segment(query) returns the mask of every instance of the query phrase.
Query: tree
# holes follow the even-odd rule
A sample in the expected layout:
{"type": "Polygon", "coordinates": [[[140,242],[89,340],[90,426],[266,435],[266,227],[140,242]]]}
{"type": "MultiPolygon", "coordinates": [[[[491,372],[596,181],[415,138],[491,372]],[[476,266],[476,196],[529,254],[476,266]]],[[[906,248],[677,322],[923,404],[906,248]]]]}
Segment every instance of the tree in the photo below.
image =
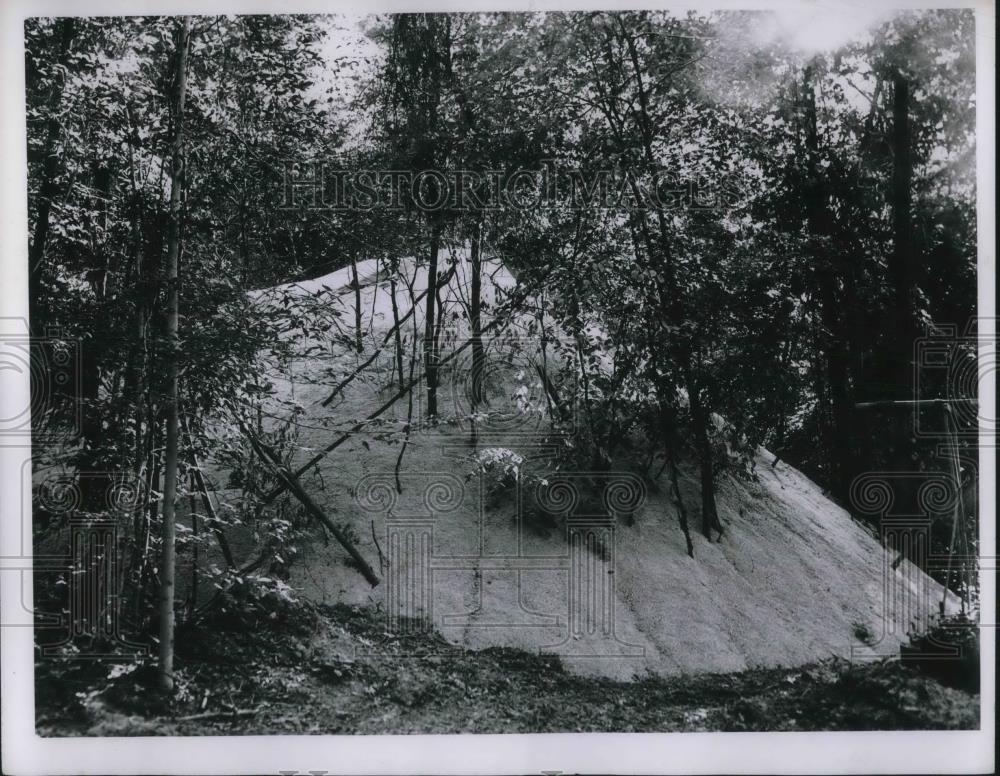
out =
{"type": "Polygon", "coordinates": [[[401,14],[394,17],[390,34],[390,50],[383,78],[385,99],[382,108],[386,116],[388,138],[392,156],[399,166],[416,174],[430,173],[422,180],[427,184],[410,205],[422,211],[428,232],[428,261],[424,335],[424,365],[427,393],[427,413],[432,419],[438,415],[438,328],[437,324],[439,256],[445,224],[445,204],[450,192],[442,189],[440,178],[448,156],[448,146],[441,113],[445,89],[451,74],[451,20],[447,14],[401,14]]]}
{"type": "MultiPolygon", "coordinates": [[[[59,108],[66,83],[65,73],[70,63],[71,48],[77,33],[77,21],[68,16],[54,23],[51,34],[57,48],[54,58],[56,63],[51,72],[44,75],[48,77],[45,113],[44,144],[37,151],[36,163],[40,163],[40,183],[37,196],[36,214],[29,244],[29,313],[32,325],[39,335],[43,333],[36,328],[40,318],[38,304],[42,297],[41,279],[53,201],[58,191],[58,156],[56,148],[62,129],[59,119],[59,108]]],[[[39,85],[44,76],[39,72],[41,63],[36,65],[30,48],[26,48],[28,59],[28,82],[33,86],[39,85]]],[[[32,146],[29,142],[29,157],[34,156],[32,146]]],[[[29,36],[32,32],[30,25],[26,28],[29,36]]]]}
{"type": "Polygon", "coordinates": [[[181,246],[181,201],[184,172],[184,120],[188,51],[190,43],[190,19],[183,16],[177,26],[174,74],[174,121],[170,181],[170,204],[167,259],[168,306],[166,323],[168,384],[166,403],[166,437],[162,539],[162,559],[160,569],[159,665],[161,686],[165,691],[173,690],[174,626],[175,615],[174,608],[176,534],[175,511],[177,495],[179,435],[179,288],[180,282],[179,261],[181,246]]]}

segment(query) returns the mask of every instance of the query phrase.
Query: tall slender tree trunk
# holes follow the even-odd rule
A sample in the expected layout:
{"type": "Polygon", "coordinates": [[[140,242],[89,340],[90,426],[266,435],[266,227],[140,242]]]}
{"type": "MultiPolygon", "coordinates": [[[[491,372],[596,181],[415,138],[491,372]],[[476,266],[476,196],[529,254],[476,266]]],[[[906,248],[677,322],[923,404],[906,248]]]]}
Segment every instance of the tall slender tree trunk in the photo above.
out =
{"type": "Polygon", "coordinates": [[[393,320],[393,327],[395,346],[395,360],[398,379],[398,386],[401,391],[405,384],[403,357],[403,345],[397,297],[397,278],[399,274],[399,260],[395,259],[390,270],[390,291],[393,320]]]}
{"type": "Polygon", "coordinates": [[[129,119],[131,130],[131,142],[129,148],[130,214],[130,225],[132,244],[132,278],[135,309],[133,313],[134,349],[127,368],[126,389],[135,407],[133,423],[134,447],[134,473],[138,476],[141,470],[143,458],[142,439],[143,432],[142,409],[144,390],[146,351],[145,333],[146,309],[145,297],[147,292],[144,276],[142,215],[142,204],[138,189],[137,172],[135,162],[135,152],[141,145],[130,105],[125,112],[129,119]]]}
{"type": "Polygon", "coordinates": [[[711,530],[717,531],[720,537],[724,531],[719,519],[714,494],[714,472],[713,453],[709,430],[709,414],[703,403],[699,389],[689,378],[688,383],[689,403],[699,460],[702,503],[702,534],[711,541],[711,530]]]}
{"type": "Polygon", "coordinates": [[[894,247],[890,257],[889,272],[895,295],[894,339],[897,347],[894,381],[897,391],[897,398],[905,399],[912,398],[912,368],[911,359],[914,345],[913,306],[913,293],[914,281],[911,228],[912,198],[911,190],[912,168],[910,126],[909,118],[911,97],[909,82],[905,75],[896,70],[893,77],[893,123],[891,140],[893,155],[892,204],[894,247]]]}
{"type": "MultiPolygon", "coordinates": [[[[81,495],[84,511],[99,512],[103,510],[106,475],[101,472],[108,467],[102,463],[101,449],[107,441],[102,425],[100,402],[103,352],[105,344],[100,342],[97,330],[90,330],[82,342],[79,385],[82,405],[81,434],[82,445],[78,461],[81,495]]],[[[91,168],[90,189],[91,193],[86,199],[86,208],[94,215],[88,216],[89,247],[86,251],[87,277],[99,311],[104,305],[107,273],[107,252],[104,248],[103,237],[106,231],[106,205],[110,192],[110,175],[96,160],[91,168]]]]}
{"type": "Polygon", "coordinates": [[[437,361],[436,304],[437,298],[438,264],[441,230],[440,224],[434,222],[431,227],[430,254],[427,279],[426,312],[424,339],[425,369],[427,392],[427,414],[430,419],[436,417],[438,412],[437,399],[438,378],[437,361]]]}
{"type": "Polygon", "coordinates": [[[239,237],[240,253],[240,264],[243,288],[250,288],[251,281],[250,262],[250,254],[247,237],[248,232],[246,215],[247,211],[246,191],[245,188],[241,200],[239,213],[240,223],[240,233],[239,237]]]}
{"type": "Polygon", "coordinates": [[[804,72],[804,102],[807,179],[805,203],[808,227],[813,239],[812,258],[817,284],[823,332],[819,344],[826,365],[820,377],[827,383],[825,393],[829,402],[829,413],[824,430],[826,452],[830,465],[830,488],[834,496],[844,504],[848,501],[854,453],[851,437],[852,410],[847,335],[844,319],[848,313],[839,297],[837,282],[845,273],[838,258],[840,251],[830,245],[834,230],[833,220],[825,201],[826,188],[819,169],[819,143],[813,65],[808,65],[804,72]]]}
{"type": "Polygon", "coordinates": [[[198,569],[200,558],[200,545],[196,491],[193,471],[189,478],[189,505],[191,520],[191,546],[192,550],[191,557],[191,573],[187,616],[189,620],[193,617],[197,606],[199,580],[198,569]]]}
{"type": "MultiPolygon", "coordinates": [[[[80,364],[80,386],[83,411],[81,427],[82,448],[78,466],[81,476],[81,496],[85,511],[98,512],[106,509],[106,492],[109,482],[108,468],[110,464],[103,453],[109,448],[107,433],[103,428],[101,415],[102,353],[105,344],[100,341],[99,331],[91,331],[82,344],[82,356],[80,364]]],[[[95,214],[89,225],[91,247],[88,276],[99,309],[104,307],[108,294],[108,278],[110,274],[110,253],[106,247],[108,203],[112,195],[112,175],[107,162],[95,161],[92,167],[92,195],[89,199],[91,209],[95,214]]]]}
{"type": "MultiPolygon", "coordinates": [[[[446,82],[451,76],[451,20],[449,14],[398,14],[394,19],[392,57],[403,76],[394,83],[396,106],[406,109],[408,126],[415,131],[420,140],[412,155],[407,154],[406,163],[419,170],[440,170],[445,161],[446,147],[439,133],[439,108],[446,82]]],[[[438,415],[437,281],[439,249],[444,225],[444,214],[430,210],[425,213],[426,223],[430,231],[426,313],[424,332],[424,356],[427,393],[427,416],[430,421],[438,415]]],[[[438,202],[438,195],[446,192],[438,191],[435,182],[430,180],[425,202],[438,202]]]]}
{"type": "Polygon", "coordinates": [[[148,503],[144,511],[145,523],[141,531],[139,571],[137,577],[137,601],[144,604],[146,600],[148,574],[150,566],[150,548],[153,528],[159,517],[160,502],[152,496],[160,491],[162,460],[162,452],[160,448],[161,430],[160,418],[153,416],[152,411],[148,419],[147,436],[149,440],[147,466],[145,484],[148,503]]]}
{"type": "MultiPolygon", "coordinates": [[[[436,323],[435,330],[434,351],[437,357],[436,362],[437,372],[440,376],[440,354],[442,350],[441,341],[442,334],[444,333],[445,327],[447,308],[446,301],[442,299],[441,291],[446,285],[454,270],[454,263],[447,272],[441,272],[439,267],[437,282],[435,286],[436,303],[436,323]]],[[[438,383],[440,386],[440,377],[438,377],[438,383]]]]}
{"type": "Polygon", "coordinates": [[[472,362],[473,371],[472,380],[472,400],[475,407],[483,401],[482,384],[485,356],[482,335],[482,302],[481,279],[482,269],[481,246],[481,226],[478,222],[474,227],[470,251],[471,279],[471,314],[472,362]]]}
{"type": "Polygon", "coordinates": [[[360,280],[358,274],[356,255],[352,252],[351,259],[352,278],[351,283],[354,292],[355,300],[355,346],[356,350],[359,354],[363,352],[362,304],[360,280]]]}
{"type": "Polygon", "coordinates": [[[176,37],[174,125],[172,148],[170,209],[167,261],[168,307],[166,328],[167,356],[166,438],[160,591],[159,654],[160,683],[163,690],[168,692],[173,690],[174,628],[175,615],[174,604],[176,549],[175,503],[177,491],[179,425],[178,404],[179,341],[178,334],[179,306],[179,275],[181,192],[184,172],[183,145],[183,126],[190,24],[189,18],[185,17],[180,21],[176,37]]]}
{"type": "MultiPolygon", "coordinates": [[[[916,333],[914,302],[915,282],[914,278],[915,260],[912,236],[912,168],[910,118],[911,96],[909,80],[897,69],[893,74],[891,150],[893,157],[891,192],[893,247],[888,263],[888,279],[894,295],[894,301],[885,330],[890,333],[885,349],[889,355],[887,367],[885,399],[907,400],[914,398],[912,358],[916,333]]],[[[891,459],[896,470],[910,470],[914,465],[911,456],[914,413],[898,413],[891,421],[891,459]]],[[[905,506],[913,509],[912,501],[905,506]]],[[[909,499],[916,498],[911,492],[909,499]]]]}
{"type": "MultiPolygon", "coordinates": [[[[471,407],[474,415],[477,412],[483,397],[482,383],[485,366],[485,356],[482,335],[481,306],[481,272],[482,268],[481,251],[481,223],[477,221],[474,226],[470,248],[471,290],[470,308],[472,348],[471,407]]],[[[477,443],[477,428],[474,418],[471,423],[473,445],[477,443]]]]}
{"type": "MultiPolygon", "coordinates": [[[[406,392],[408,402],[406,422],[403,429],[404,437],[395,465],[395,480],[397,492],[401,494],[402,490],[400,475],[401,465],[411,437],[412,428],[414,397],[413,383],[415,370],[418,359],[417,345],[418,335],[418,322],[415,314],[412,319],[412,345],[409,362],[409,384],[412,388],[406,392]]],[[[411,301],[414,297],[412,283],[407,285],[411,301]]]]}
{"type": "Polygon", "coordinates": [[[689,526],[687,512],[680,489],[675,444],[675,429],[676,417],[672,410],[662,404],[660,409],[661,429],[666,460],[665,464],[670,467],[670,474],[672,491],[677,504],[679,524],[685,540],[688,557],[694,557],[694,551],[689,526]]]}

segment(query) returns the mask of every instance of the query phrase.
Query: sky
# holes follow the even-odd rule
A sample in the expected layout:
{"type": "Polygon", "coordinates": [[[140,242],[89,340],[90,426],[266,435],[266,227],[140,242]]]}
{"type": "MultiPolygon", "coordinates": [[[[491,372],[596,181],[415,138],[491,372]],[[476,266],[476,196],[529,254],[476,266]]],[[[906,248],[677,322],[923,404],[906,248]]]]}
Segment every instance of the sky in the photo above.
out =
{"type": "Polygon", "coordinates": [[[833,50],[845,44],[861,38],[870,30],[890,16],[894,12],[878,3],[838,2],[827,1],[797,4],[780,7],[761,15],[761,21],[754,33],[755,42],[762,45],[783,40],[793,48],[807,55],[833,50]]]}

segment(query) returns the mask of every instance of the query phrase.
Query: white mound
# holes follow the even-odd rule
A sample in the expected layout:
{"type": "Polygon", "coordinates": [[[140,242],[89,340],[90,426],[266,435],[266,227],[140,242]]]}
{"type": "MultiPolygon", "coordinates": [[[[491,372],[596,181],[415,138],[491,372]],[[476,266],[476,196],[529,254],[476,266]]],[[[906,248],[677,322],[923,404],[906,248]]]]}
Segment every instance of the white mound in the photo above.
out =
{"type": "MultiPolygon", "coordinates": [[[[472,455],[488,447],[510,449],[527,459],[521,471],[540,470],[558,441],[547,438],[545,420],[529,408],[545,406],[535,370],[542,348],[527,316],[520,329],[488,342],[487,384],[491,391],[490,419],[480,423],[478,447],[470,446],[467,348],[442,374],[438,427],[421,427],[424,390],[414,393],[413,430],[397,479],[394,471],[409,407],[405,397],[326,457],[301,481],[334,521],[348,525],[359,549],[384,580],[371,590],[334,539],[310,543],[290,582],[311,600],[381,605],[390,631],[432,627],[454,644],[474,649],[505,645],[560,655],[572,670],[624,679],[636,675],[733,671],[755,666],[795,665],[835,655],[860,657],[895,653],[909,631],[926,625],[941,601],[943,589],[908,561],[897,564],[868,532],[801,473],[783,463],[772,469],[768,452],[759,450],[756,482],[725,474],[717,482],[718,510],[726,530],[721,542],[709,542],[698,533],[700,508],[695,467],[682,467],[681,491],[692,522],[695,558],[688,557],[666,477],[646,483],[628,474],[567,476],[579,502],[547,529],[534,523],[519,506],[528,496],[518,484],[491,496],[474,470],[472,455]],[[602,483],[618,483],[641,503],[628,520],[599,507],[602,483]],[[509,395],[523,386],[519,406],[509,395]]],[[[371,357],[394,323],[385,267],[374,260],[358,263],[365,352],[314,338],[301,346],[311,354],[267,376],[280,387],[281,399],[299,404],[300,465],[397,393],[392,338],[364,373],[326,407],[320,405],[340,379],[371,357]]],[[[355,318],[355,296],[350,267],[318,279],[254,293],[261,302],[290,294],[306,316],[339,312],[333,330],[350,339],[355,318]]],[[[439,295],[445,306],[442,358],[467,342],[468,257],[442,251],[441,272],[454,265],[454,275],[439,295]]],[[[487,322],[515,281],[496,261],[484,265],[483,292],[487,322]]],[[[415,336],[419,358],[425,305],[402,325],[407,376],[415,336]]],[[[426,289],[426,271],[411,260],[401,262],[416,295],[426,289]]],[[[409,313],[411,290],[397,284],[397,314],[409,313]]],[[[266,414],[289,418],[288,405],[276,401],[266,414]]]]}

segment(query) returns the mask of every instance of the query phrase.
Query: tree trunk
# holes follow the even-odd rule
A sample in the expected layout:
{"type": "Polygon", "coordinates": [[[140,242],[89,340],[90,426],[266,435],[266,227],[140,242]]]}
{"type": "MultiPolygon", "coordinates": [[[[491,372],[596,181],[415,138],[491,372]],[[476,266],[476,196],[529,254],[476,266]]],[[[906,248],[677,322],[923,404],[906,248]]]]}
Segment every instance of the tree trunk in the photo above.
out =
{"type": "Polygon", "coordinates": [[[912,168],[909,119],[910,105],[910,91],[908,79],[898,71],[893,76],[893,106],[892,149],[893,155],[892,202],[894,245],[889,264],[890,277],[895,293],[895,321],[892,327],[897,353],[893,382],[897,389],[897,396],[890,398],[913,399],[911,390],[912,376],[911,360],[914,341],[912,300],[914,281],[911,230],[911,190],[912,168]]]}
{"type": "Polygon", "coordinates": [[[688,557],[694,558],[693,544],[691,539],[687,512],[680,489],[675,449],[675,436],[674,427],[676,418],[671,410],[661,405],[660,415],[666,465],[670,466],[671,487],[677,503],[679,523],[685,540],[688,557]]]}
{"type": "Polygon", "coordinates": [[[100,348],[92,335],[81,342],[80,378],[79,385],[82,409],[81,420],[81,446],[77,463],[80,479],[81,502],[84,511],[94,513],[102,511],[105,507],[104,494],[107,484],[107,478],[102,472],[100,448],[104,440],[104,436],[98,403],[100,395],[100,348]]]}
{"type": "Polygon", "coordinates": [[[190,492],[189,499],[192,537],[191,544],[192,549],[191,558],[191,577],[187,616],[188,620],[192,620],[197,607],[198,590],[199,538],[199,530],[197,510],[197,499],[195,493],[193,472],[189,479],[189,486],[190,492]]]}
{"type": "Polygon", "coordinates": [[[714,476],[713,453],[708,428],[709,418],[700,396],[700,390],[689,380],[688,386],[691,414],[699,457],[702,503],[702,534],[711,541],[711,531],[716,530],[721,538],[724,529],[719,520],[714,495],[714,476]]]}
{"type": "Polygon", "coordinates": [[[482,309],[481,290],[481,277],[482,265],[480,235],[481,225],[477,223],[474,228],[470,251],[471,279],[471,319],[472,351],[472,403],[474,408],[482,402],[482,383],[485,358],[482,330],[481,314],[482,309]]]}
{"type": "MultiPolygon", "coordinates": [[[[411,389],[407,394],[408,401],[406,422],[403,430],[404,438],[398,455],[395,464],[394,472],[397,492],[401,494],[402,490],[400,475],[401,466],[411,438],[412,429],[414,398],[414,393],[411,389]]],[[[416,317],[413,321],[413,345],[410,356],[409,384],[414,385],[414,373],[418,358],[416,346],[418,334],[416,317]]],[[[410,292],[412,299],[412,286],[410,292]]]]}
{"type": "MultiPolygon", "coordinates": [[[[889,278],[894,294],[894,308],[886,330],[891,333],[886,352],[892,354],[888,360],[888,399],[906,400],[914,398],[912,355],[916,336],[914,302],[914,263],[911,216],[912,212],[911,193],[912,167],[910,122],[909,118],[911,97],[909,80],[897,70],[893,75],[892,124],[891,144],[893,156],[893,167],[891,201],[892,205],[893,250],[889,258],[889,278]]],[[[912,468],[911,452],[914,414],[900,413],[893,421],[894,450],[891,455],[897,469],[904,470],[912,468]]]]}
{"type": "Polygon", "coordinates": [[[424,338],[425,369],[427,392],[427,415],[429,419],[437,416],[438,410],[437,403],[438,371],[436,341],[436,312],[438,263],[441,229],[436,223],[431,226],[430,255],[427,278],[426,315],[424,338]]]}
{"type": "Polygon", "coordinates": [[[179,273],[181,194],[184,170],[183,149],[183,126],[187,68],[187,57],[190,34],[190,19],[184,16],[179,24],[176,40],[174,127],[172,146],[170,213],[167,260],[168,306],[166,329],[167,355],[166,438],[160,593],[159,650],[160,685],[165,692],[173,690],[175,554],[176,547],[175,502],[177,490],[179,422],[178,407],[179,340],[178,335],[179,303],[179,273]]]}
{"type": "Polygon", "coordinates": [[[352,278],[351,283],[354,292],[355,300],[355,344],[356,350],[359,354],[363,352],[362,306],[360,281],[358,274],[356,257],[352,252],[351,259],[352,278]]]}
{"type": "Polygon", "coordinates": [[[689,528],[687,513],[680,490],[678,475],[678,471],[673,450],[667,450],[668,461],[671,471],[671,483],[674,496],[677,502],[679,522],[686,544],[686,550],[689,557],[694,558],[694,550],[689,528]]]}
{"type": "Polygon", "coordinates": [[[405,381],[403,358],[403,346],[397,297],[397,277],[399,273],[399,261],[395,260],[390,271],[390,286],[391,304],[393,316],[393,327],[395,346],[395,362],[399,389],[403,388],[405,381]]]}
{"type": "MultiPolygon", "coordinates": [[[[471,288],[470,313],[470,322],[472,342],[472,367],[470,404],[474,415],[483,399],[482,381],[485,367],[485,355],[482,334],[481,307],[481,272],[482,268],[481,251],[481,225],[478,221],[474,226],[470,249],[471,288]]],[[[475,419],[471,423],[473,446],[477,441],[477,431],[475,419]]]]}
{"type": "Polygon", "coordinates": [[[134,472],[138,477],[143,460],[142,437],[143,433],[142,408],[144,393],[145,369],[147,348],[145,338],[146,306],[145,299],[147,291],[144,276],[142,213],[142,205],[138,190],[137,173],[135,162],[135,150],[142,146],[129,106],[126,112],[130,122],[131,136],[129,147],[130,213],[130,225],[132,244],[132,278],[134,299],[133,326],[135,340],[133,345],[135,349],[127,367],[126,390],[134,403],[135,411],[133,422],[134,448],[134,472]]]}
{"type": "Polygon", "coordinates": [[[837,500],[846,504],[849,498],[850,480],[855,454],[851,440],[852,407],[845,315],[849,314],[838,294],[837,280],[846,275],[838,257],[841,253],[830,244],[834,231],[833,217],[825,203],[826,186],[819,169],[819,143],[813,69],[811,65],[804,70],[804,108],[806,129],[807,173],[805,203],[808,227],[813,244],[812,255],[824,332],[819,344],[825,363],[821,378],[827,383],[825,393],[829,402],[829,416],[824,425],[825,447],[830,466],[830,489],[837,500]]]}
{"type": "Polygon", "coordinates": [[[149,502],[145,511],[145,524],[141,539],[140,566],[137,581],[137,599],[144,603],[146,599],[148,572],[150,565],[150,545],[152,541],[152,533],[159,516],[160,501],[152,495],[160,490],[162,462],[159,446],[161,424],[158,417],[154,417],[151,412],[148,420],[149,454],[146,481],[146,494],[149,502]]]}
{"type": "MultiPolygon", "coordinates": [[[[108,472],[110,464],[103,454],[110,446],[106,433],[102,426],[100,400],[102,373],[102,345],[97,331],[93,331],[83,344],[80,366],[81,376],[80,383],[83,412],[81,431],[83,446],[80,464],[82,501],[86,511],[101,512],[107,508],[106,493],[110,480],[108,472]]],[[[96,215],[90,222],[91,260],[88,275],[99,308],[103,307],[107,299],[110,270],[110,253],[106,248],[108,202],[112,194],[112,176],[108,164],[97,161],[92,166],[92,189],[94,194],[90,199],[90,208],[96,215]]]]}

